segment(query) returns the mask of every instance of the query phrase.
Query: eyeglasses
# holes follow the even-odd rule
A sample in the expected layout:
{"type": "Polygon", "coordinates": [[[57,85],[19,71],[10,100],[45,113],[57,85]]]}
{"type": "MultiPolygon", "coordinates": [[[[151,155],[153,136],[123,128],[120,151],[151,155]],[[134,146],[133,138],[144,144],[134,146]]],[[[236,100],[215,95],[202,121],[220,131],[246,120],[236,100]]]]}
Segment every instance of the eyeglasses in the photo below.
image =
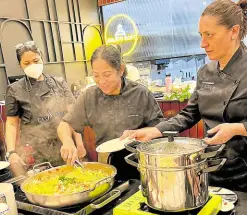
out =
{"type": "Polygon", "coordinates": [[[22,43],[18,44],[15,46],[16,50],[19,49],[21,49],[25,47],[29,47],[36,46],[35,42],[33,41],[29,41],[22,43]]]}

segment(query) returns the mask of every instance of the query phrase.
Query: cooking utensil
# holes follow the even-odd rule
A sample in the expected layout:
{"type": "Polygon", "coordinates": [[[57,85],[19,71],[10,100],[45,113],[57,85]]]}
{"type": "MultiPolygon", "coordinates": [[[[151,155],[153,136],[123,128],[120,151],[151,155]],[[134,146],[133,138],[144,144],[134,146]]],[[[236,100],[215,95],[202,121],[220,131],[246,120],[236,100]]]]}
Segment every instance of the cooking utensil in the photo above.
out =
{"type": "Polygon", "coordinates": [[[125,157],[126,162],[138,168],[140,172],[142,189],[142,192],[145,197],[147,197],[147,204],[152,208],[156,210],[168,212],[176,212],[193,209],[200,207],[204,205],[208,199],[208,172],[218,171],[224,164],[227,159],[223,159],[211,161],[204,160],[197,164],[194,164],[187,166],[168,168],[156,166],[146,166],[137,163],[133,160],[136,158],[136,154],[134,153],[125,157]]]}
{"type": "Polygon", "coordinates": [[[178,132],[166,132],[165,135],[168,135],[168,138],[164,138],[153,140],[147,143],[138,143],[136,148],[131,147],[131,144],[126,145],[126,149],[131,149],[134,153],[125,157],[127,163],[138,168],[140,173],[142,189],[143,195],[147,197],[147,202],[150,207],[157,210],[168,212],[174,212],[194,209],[205,204],[208,199],[208,173],[220,169],[226,161],[226,159],[214,160],[207,161],[207,158],[211,158],[219,154],[225,146],[217,146],[220,148],[215,151],[205,152],[207,145],[204,141],[191,138],[178,137],[174,137],[178,132]],[[138,159],[138,163],[133,160],[138,159]]]}
{"type": "Polygon", "coordinates": [[[86,162],[82,164],[84,169],[95,170],[100,170],[105,172],[110,176],[102,179],[103,180],[96,181],[94,185],[90,188],[84,191],[67,194],[47,195],[42,195],[33,193],[26,190],[26,185],[34,180],[38,179],[44,175],[50,175],[57,174],[60,170],[62,173],[64,168],[69,168],[66,165],[57,167],[53,167],[49,169],[34,175],[25,180],[21,185],[21,189],[25,194],[28,200],[32,203],[47,207],[58,208],[72,205],[85,202],[99,197],[108,191],[112,188],[114,182],[114,178],[116,174],[116,170],[113,166],[106,164],[102,164],[94,162],[86,162]]]}
{"type": "Polygon", "coordinates": [[[133,153],[138,153],[139,163],[142,165],[151,165],[151,166],[156,164],[161,165],[164,163],[165,167],[167,167],[167,163],[162,162],[165,159],[170,161],[170,167],[185,166],[197,163],[205,159],[214,157],[221,153],[225,146],[224,144],[220,145],[208,146],[204,140],[197,139],[184,137],[175,137],[179,132],[168,131],[163,133],[169,138],[165,138],[155,139],[145,143],[139,142],[133,142],[125,145],[126,149],[133,153]],[[210,152],[205,152],[206,150],[210,152]]]}
{"type": "MultiPolygon", "coordinates": [[[[106,204],[108,208],[109,207],[111,207],[116,203],[111,203],[112,200],[113,201],[119,197],[118,194],[120,190],[120,193],[124,192],[129,189],[129,187],[134,183],[131,181],[127,181],[122,183],[116,182],[116,186],[112,190],[100,197],[95,200],[93,200],[88,203],[81,204],[69,207],[62,208],[56,209],[44,207],[25,202],[25,199],[23,202],[22,198],[16,198],[18,209],[32,213],[36,214],[54,214],[59,215],[57,214],[70,215],[68,214],[86,215],[90,214],[95,211],[105,206],[106,204]],[[110,204],[110,203],[112,204],[108,206],[109,203],[110,204]]],[[[17,191],[17,196],[21,193],[17,191]]]]}
{"type": "Polygon", "coordinates": [[[83,164],[78,160],[75,160],[76,165],[77,164],[82,168],[84,168],[83,164]]]}

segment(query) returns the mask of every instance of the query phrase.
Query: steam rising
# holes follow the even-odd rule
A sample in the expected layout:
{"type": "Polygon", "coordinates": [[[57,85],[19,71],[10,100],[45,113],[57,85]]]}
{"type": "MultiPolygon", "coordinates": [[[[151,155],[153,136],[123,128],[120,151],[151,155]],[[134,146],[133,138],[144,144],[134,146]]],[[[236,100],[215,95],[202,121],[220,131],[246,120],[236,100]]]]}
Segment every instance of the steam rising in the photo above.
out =
{"type": "Polygon", "coordinates": [[[58,159],[61,163],[62,159],[60,153],[61,143],[58,138],[56,130],[61,119],[67,111],[67,102],[63,99],[52,99],[47,103],[43,109],[39,110],[39,112],[36,117],[35,114],[31,117],[31,121],[27,124],[21,123],[20,130],[20,143],[17,147],[18,153],[25,161],[27,152],[24,150],[23,146],[27,145],[31,146],[35,151],[33,155],[35,159],[35,163],[40,163],[46,161],[53,162],[54,165],[57,165],[58,159]],[[39,122],[37,125],[37,121],[39,122]]]}

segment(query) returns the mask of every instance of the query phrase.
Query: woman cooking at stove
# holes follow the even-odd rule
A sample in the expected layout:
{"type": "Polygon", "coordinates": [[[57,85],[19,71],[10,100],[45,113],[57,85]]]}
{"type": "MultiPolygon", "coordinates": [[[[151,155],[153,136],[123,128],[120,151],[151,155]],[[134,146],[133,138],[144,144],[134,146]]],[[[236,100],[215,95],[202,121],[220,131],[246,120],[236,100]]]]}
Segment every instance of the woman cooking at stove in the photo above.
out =
{"type": "MultiPolygon", "coordinates": [[[[17,58],[21,68],[25,72],[25,77],[7,87],[6,100],[7,119],[6,124],[6,138],[7,150],[6,157],[11,164],[11,168],[15,175],[24,174],[28,163],[29,165],[40,163],[45,161],[49,161],[54,165],[60,165],[62,161],[60,154],[60,149],[61,145],[58,141],[56,134],[56,129],[60,120],[67,111],[68,106],[74,102],[74,98],[65,81],[61,78],[54,77],[47,75],[43,72],[43,61],[41,52],[33,41],[30,41],[25,43],[19,44],[16,47],[17,58]]],[[[81,135],[74,133],[74,136],[79,149],[79,154],[82,158],[85,154],[85,150],[81,139],[81,135]]]]}
{"type": "Polygon", "coordinates": [[[197,85],[187,105],[178,115],[151,128],[146,128],[134,131],[130,130],[125,131],[122,138],[129,137],[133,137],[144,141],[163,136],[162,132],[170,130],[177,131],[182,131],[192,127],[202,118],[206,124],[207,132],[210,136],[204,140],[209,144],[219,144],[226,143],[226,147],[224,151],[221,155],[228,159],[224,167],[219,171],[210,175],[211,184],[232,189],[247,190],[247,113],[247,50],[242,41],[246,35],[247,31],[247,0],[242,0],[237,3],[227,0],[217,0],[210,4],[203,12],[199,21],[199,32],[201,36],[201,47],[204,48],[210,60],[215,60],[201,67],[198,73],[197,85]]]}
{"type": "Polygon", "coordinates": [[[150,91],[145,87],[140,84],[128,80],[123,77],[125,66],[122,60],[121,53],[113,45],[104,45],[95,50],[92,56],[91,61],[94,79],[96,86],[90,87],[78,98],[74,107],[63,119],[59,125],[58,130],[58,135],[62,142],[61,154],[64,160],[72,164],[77,157],[77,150],[71,137],[73,133],[70,131],[82,132],[85,126],[89,126],[92,127],[96,134],[96,146],[106,141],[120,137],[124,130],[129,129],[127,128],[135,129],[147,126],[153,126],[160,122],[160,120],[163,116],[158,104],[150,91]]]}

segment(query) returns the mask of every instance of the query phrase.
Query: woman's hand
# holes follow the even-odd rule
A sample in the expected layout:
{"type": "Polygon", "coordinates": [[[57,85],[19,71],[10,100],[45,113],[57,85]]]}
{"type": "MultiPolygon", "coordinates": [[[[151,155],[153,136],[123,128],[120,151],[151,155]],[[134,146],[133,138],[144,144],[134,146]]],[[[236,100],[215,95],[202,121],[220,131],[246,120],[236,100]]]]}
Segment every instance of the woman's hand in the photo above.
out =
{"type": "Polygon", "coordinates": [[[87,153],[86,154],[86,150],[82,144],[82,146],[78,146],[77,144],[78,156],[78,157],[82,159],[83,158],[85,157],[87,153]]]}
{"type": "Polygon", "coordinates": [[[75,141],[78,152],[78,157],[80,158],[84,158],[86,155],[86,150],[83,143],[81,134],[79,133],[73,132],[73,134],[75,141]]]}
{"type": "Polygon", "coordinates": [[[20,165],[26,166],[26,164],[22,159],[17,153],[12,153],[14,154],[11,154],[8,160],[11,165],[15,165],[18,164],[16,165],[22,164],[20,165]]]}
{"type": "Polygon", "coordinates": [[[213,135],[211,134],[216,134],[211,138],[207,138],[203,139],[208,143],[206,144],[223,144],[230,140],[233,136],[238,135],[245,135],[246,131],[246,130],[243,124],[239,123],[223,123],[225,124],[221,124],[207,131],[209,132],[206,133],[213,135]]]}
{"type": "Polygon", "coordinates": [[[146,127],[148,128],[144,128],[136,130],[128,130],[124,131],[122,137],[121,135],[120,140],[122,140],[126,138],[133,139],[135,139],[139,141],[144,141],[142,142],[148,141],[154,138],[161,137],[162,137],[162,133],[155,127],[146,127]]]}
{"type": "MultiPolygon", "coordinates": [[[[26,172],[27,166],[25,162],[23,160],[17,153],[14,153],[10,155],[8,159],[9,163],[10,163],[10,167],[14,177],[16,177],[22,175],[26,175],[26,172]]],[[[22,181],[17,182],[17,184],[20,184],[24,181],[20,180],[22,181]]]]}
{"type": "Polygon", "coordinates": [[[73,165],[76,159],[78,159],[78,151],[71,137],[68,137],[65,142],[64,141],[60,151],[61,153],[61,155],[63,159],[67,164],[68,165],[73,165]]]}

